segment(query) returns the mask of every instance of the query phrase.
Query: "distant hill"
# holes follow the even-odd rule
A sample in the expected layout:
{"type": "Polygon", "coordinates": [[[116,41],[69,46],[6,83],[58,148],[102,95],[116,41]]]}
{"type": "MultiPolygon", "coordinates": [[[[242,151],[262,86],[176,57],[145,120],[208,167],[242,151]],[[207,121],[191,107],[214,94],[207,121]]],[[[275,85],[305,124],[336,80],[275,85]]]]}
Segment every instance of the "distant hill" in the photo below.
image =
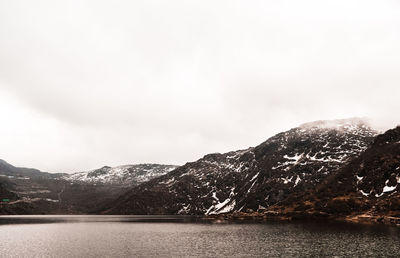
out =
{"type": "Polygon", "coordinates": [[[83,214],[92,213],[97,210],[106,202],[113,200],[119,196],[129,188],[168,172],[176,167],[169,165],[147,164],[121,166],[114,168],[106,167],[86,172],[82,172],[71,174],[57,174],[42,172],[36,169],[24,168],[16,167],[0,159],[0,214],[83,214]],[[2,202],[1,199],[7,199],[7,202],[2,202]]]}
{"type": "Polygon", "coordinates": [[[80,182],[102,184],[108,184],[130,186],[137,185],[155,178],[165,174],[169,172],[178,167],[174,165],[148,164],[138,164],[134,165],[127,165],[112,167],[105,166],[101,168],[93,170],[64,175],[63,179],[73,182],[80,182]]]}
{"type": "Polygon", "coordinates": [[[12,165],[1,159],[0,160],[0,176],[11,178],[21,177],[34,178],[54,178],[62,176],[64,174],[58,173],[51,173],[43,172],[37,169],[20,167],[16,167],[12,165]]]}

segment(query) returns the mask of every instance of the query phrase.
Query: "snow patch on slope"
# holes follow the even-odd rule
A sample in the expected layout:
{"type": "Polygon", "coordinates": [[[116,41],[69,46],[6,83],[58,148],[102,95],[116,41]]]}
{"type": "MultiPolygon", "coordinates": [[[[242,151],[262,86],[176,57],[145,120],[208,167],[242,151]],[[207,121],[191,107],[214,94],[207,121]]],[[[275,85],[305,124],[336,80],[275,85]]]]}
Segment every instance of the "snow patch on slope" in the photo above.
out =
{"type": "Polygon", "coordinates": [[[116,184],[133,185],[145,182],[174,170],[178,166],[170,165],[148,164],[139,164],[137,165],[126,165],[114,167],[108,167],[106,166],[99,169],[92,170],[83,172],[79,172],[64,176],[63,179],[74,182],[78,182],[108,184],[116,184]]]}

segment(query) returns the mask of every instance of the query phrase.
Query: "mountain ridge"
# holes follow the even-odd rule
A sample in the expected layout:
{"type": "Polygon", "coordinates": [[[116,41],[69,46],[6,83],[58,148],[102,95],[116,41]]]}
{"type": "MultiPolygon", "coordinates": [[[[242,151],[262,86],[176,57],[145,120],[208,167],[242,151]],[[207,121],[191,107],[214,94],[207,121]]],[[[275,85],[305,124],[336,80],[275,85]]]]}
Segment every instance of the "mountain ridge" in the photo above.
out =
{"type": "Polygon", "coordinates": [[[116,167],[120,173],[111,173],[115,168],[107,167],[79,173],[72,174],[58,173],[54,174],[40,171],[36,169],[20,168],[12,165],[1,159],[0,166],[0,214],[84,214],[91,213],[104,202],[112,200],[124,192],[128,187],[139,184],[163,174],[176,167],[172,165],[149,164],[129,165],[125,165],[116,167]],[[8,201],[2,202],[3,198],[8,201]]]}
{"type": "Polygon", "coordinates": [[[348,119],[344,120],[329,121],[337,126],[321,126],[321,121],[306,124],[275,135],[259,145],[248,149],[223,153],[208,154],[194,162],[190,162],[161,177],[157,178],[132,189],[129,193],[114,202],[116,206],[107,208],[105,213],[142,214],[214,214],[237,211],[255,210],[262,209],[283,200],[294,191],[303,191],[319,182],[328,174],[337,169],[350,159],[365,150],[378,133],[361,120],[348,119]]]}
{"type": "Polygon", "coordinates": [[[169,165],[149,163],[138,164],[122,165],[114,167],[104,166],[100,168],[87,171],[79,172],[74,173],[63,176],[63,179],[73,182],[97,183],[108,184],[119,184],[127,186],[137,185],[137,184],[145,182],[154,178],[165,174],[178,167],[179,166],[173,165],[169,165]]]}

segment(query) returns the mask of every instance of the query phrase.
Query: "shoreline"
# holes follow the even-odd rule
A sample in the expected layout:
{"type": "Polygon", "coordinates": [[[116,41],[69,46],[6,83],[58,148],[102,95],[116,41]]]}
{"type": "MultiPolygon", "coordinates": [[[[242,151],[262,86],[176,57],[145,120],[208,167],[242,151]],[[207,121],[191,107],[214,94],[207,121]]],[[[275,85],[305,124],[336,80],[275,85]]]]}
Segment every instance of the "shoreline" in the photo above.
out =
{"type": "Polygon", "coordinates": [[[344,222],[358,224],[383,225],[393,226],[400,227],[400,217],[385,215],[359,214],[353,214],[345,216],[336,216],[325,213],[296,213],[284,214],[273,212],[267,212],[263,213],[257,212],[249,213],[239,212],[234,213],[206,215],[204,219],[208,220],[231,221],[239,221],[243,222],[248,221],[260,222],[273,221],[309,221],[313,220],[333,222],[344,222]]]}
{"type": "Polygon", "coordinates": [[[82,213],[65,214],[61,213],[51,213],[47,214],[39,213],[14,214],[6,213],[4,214],[0,213],[0,217],[27,216],[57,216],[61,217],[66,216],[126,216],[142,216],[157,217],[170,216],[180,218],[195,218],[200,221],[217,222],[257,222],[259,223],[271,221],[285,221],[289,222],[293,221],[300,222],[315,221],[338,222],[345,222],[355,224],[386,225],[400,227],[400,216],[396,216],[385,214],[376,214],[362,213],[346,215],[334,215],[322,212],[306,213],[297,212],[285,213],[281,213],[274,211],[267,211],[265,212],[254,212],[250,213],[240,212],[205,215],[170,215],[166,214],[162,215],[160,214],[154,215],[148,214],[144,215],[132,214],[104,214],[82,213]]]}

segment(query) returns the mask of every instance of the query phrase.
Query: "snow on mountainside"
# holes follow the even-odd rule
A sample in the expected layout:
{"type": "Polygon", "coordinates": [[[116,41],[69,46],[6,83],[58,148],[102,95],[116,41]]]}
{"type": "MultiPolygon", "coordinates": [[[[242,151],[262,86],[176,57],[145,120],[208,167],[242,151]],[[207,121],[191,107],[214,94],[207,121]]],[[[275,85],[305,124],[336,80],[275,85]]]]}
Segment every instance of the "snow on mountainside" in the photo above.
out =
{"type": "Polygon", "coordinates": [[[348,218],[355,221],[359,220],[370,221],[375,220],[379,222],[386,220],[395,224],[399,224],[400,219],[400,128],[399,126],[380,135],[378,135],[368,149],[355,158],[345,166],[325,179],[315,188],[303,193],[299,193],[291,198],[270,208],[273,211],[279,214],[292,216],[298,214],[307,216],[311,214],[324,214],[324,216],[340,217],[349,216],[348,218]]]}
{"type": "Polygon", "coordinates": [[[195,162],[188,163],[161,177],[150,181],[132,189],[127,195],[117,201],[117,205],[108,210],[109,213],[142,214],[215,214],[236,211],[257,210],[278,203],[294,192],[300,192],[313,187],[328,175],[341,167],[352,158],[358,155],[367,148],[377,134],[367,123],[360,119],[344,119],[346,120],[320,121],[305,124],[274,136],[258,146],[253,148],[221,154],[210,154],[195,162]]]}
{"type": "Polygon", "coordinates": [[[33,169],[16,167],[0,159],[0,210],[0,214],[86,214],[95,212],[100,207],[118,197],[130,187],[167,173],[177,166],[167,165],[147,164],[120,166],[115,168],[105,167],[95,170],[71,174],[62,174],[48,173],[33,169]],[[5,202],[1,202],[4,199],[9,200],[5,202]]]}
{"type": "Polygon", "coordinates": [[[121,185],[125,185],[130,186],[145,182],[157,177],[165,174],[178,167],[177,166],[171,165],[149,164],[139,164],[135,165],[127,165],[112,167],[105,166],[99,169],[83,172],[79,172],[64,176],[63,179],[70,181],[77,182],[109,184],[121,185]]]}

